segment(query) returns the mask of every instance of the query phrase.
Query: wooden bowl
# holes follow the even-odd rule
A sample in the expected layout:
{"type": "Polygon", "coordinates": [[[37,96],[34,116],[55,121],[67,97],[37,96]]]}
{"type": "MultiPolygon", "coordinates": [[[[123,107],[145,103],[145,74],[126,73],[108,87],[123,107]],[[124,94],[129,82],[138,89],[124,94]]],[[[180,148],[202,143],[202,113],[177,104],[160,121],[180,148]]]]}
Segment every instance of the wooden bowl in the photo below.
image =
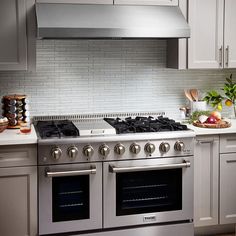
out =
{"type": "Polygon", "coordinates": [[[202,123],[198,121],[194,121],[193,124],[194,126],[202,128],[215,128],[213,129],[222,128],[226,128],[231,127],[231,123],[227,121],[223,120],[220,121],[215,124],[206,123],[202,123]]]}
{"type": "Polygon", "coordinates": [[[8,127],[8,123],[10,122],[7,121],[5,122],[0,123],[0,133],[1,133],[8,127]]]}

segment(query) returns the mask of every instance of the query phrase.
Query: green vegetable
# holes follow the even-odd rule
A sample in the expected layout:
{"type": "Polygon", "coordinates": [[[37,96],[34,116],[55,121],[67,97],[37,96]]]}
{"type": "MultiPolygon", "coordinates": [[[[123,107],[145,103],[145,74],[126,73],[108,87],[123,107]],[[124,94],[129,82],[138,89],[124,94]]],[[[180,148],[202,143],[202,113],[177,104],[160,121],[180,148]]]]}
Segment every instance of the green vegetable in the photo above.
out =
{"type": "Polygon", "coordinates": [[[189,121],[190,125],[191,124],[195,121],[199,119],[198,118],[202,115],[210,116],[211,111],[194,111],[191,115],[189,121]]]}

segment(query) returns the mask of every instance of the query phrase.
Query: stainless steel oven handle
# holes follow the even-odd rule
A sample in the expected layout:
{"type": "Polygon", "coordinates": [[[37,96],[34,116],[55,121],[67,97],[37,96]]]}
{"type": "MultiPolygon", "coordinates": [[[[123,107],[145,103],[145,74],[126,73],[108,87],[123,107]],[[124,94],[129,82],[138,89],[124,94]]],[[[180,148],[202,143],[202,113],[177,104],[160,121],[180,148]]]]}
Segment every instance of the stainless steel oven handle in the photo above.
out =
{"type": "Polygon", "coordinates": [[[184,161],[183,163],[171,164],[166,164],[154,165],[144,166],[122,167],[117,167],[110,165],[109,166],[109,172],[114,173],[134,172],[141,171],[161,170],[166,169],[173,169],[186,168],[190,167],[190,162],[188,161],[184,161]]]}
{"type": "Polygon", "coordinates": [[[56,171],[54,172],[49,170],[49,169],[45,172],[47,177],[59,177],[72,176],[85,175],[92,174],[96,174],[96,166],[91,166],[91,168],[90,169],[80,170],[64,171],[56,171]]]}

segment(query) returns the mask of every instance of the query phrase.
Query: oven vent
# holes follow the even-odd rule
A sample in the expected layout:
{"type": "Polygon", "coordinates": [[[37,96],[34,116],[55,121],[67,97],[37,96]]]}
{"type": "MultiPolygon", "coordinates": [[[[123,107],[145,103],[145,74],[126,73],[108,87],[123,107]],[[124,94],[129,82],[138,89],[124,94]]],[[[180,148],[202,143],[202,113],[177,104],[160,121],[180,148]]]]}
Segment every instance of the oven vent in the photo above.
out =
{"type": "Polygon", "coordinates": [[[66,119],[74,121],[81,121],[79,122],[87,121],[85,122],[92,121],[101,120],[104,118],[109,118],[107,117],[114,118],[119,117],[123,118],[126,117],[147,116],[151,116],[155,117],[160,116],[165,116],[165,112],[121,112],[117,112],[113,113],[101,113],[83,114],[79,114],[65,115],[61,115],[41,116],[34,116],[33,118],[33,122],[49,120],[66,120],[66,119]]]}

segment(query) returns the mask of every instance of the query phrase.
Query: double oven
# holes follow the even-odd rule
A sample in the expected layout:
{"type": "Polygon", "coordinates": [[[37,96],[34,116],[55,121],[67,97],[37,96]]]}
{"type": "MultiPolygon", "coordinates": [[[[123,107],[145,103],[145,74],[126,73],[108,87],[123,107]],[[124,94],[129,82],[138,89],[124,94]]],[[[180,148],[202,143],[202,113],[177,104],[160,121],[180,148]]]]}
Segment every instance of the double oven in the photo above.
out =
{"type": "MultiPolygon", "coordinates": [[[[42,157],[38,167],[39,179],[39,235],[63,233],[67,235],[79,234],[90,235],[117,235],[130,236],[134,230],[140,229],[144,233],[149,232],[149,236],[155,236],[160,231],[162,236],[170,236],[172,231],[183,236],[191,236],[193,231],[193,154],[191,149],[192,139],[188,137],[185,141],[186,147],[178,155],[170,149],[169,156],[160,154],[159,149],[148,155],[142,149],[137,155],[123,158],[112,151],[116,148],[117,142],[108,143],[110,153],[102,157],[99,153],[100,143],[90,143],[93,147],[94,156],[88,158],[84,158],[85,151],[84,146],[89,147],[87,142],[72,145],[78,152],[78,158],[71,159],[65,163],[61,163],[57,160],[52,164],[50,155],[51,145],[39,145],[39,157],[42,157]],[[182,230],[184,224],[186,230],[182,230]]],[[[63,144],[59,146],[63,153],[68,153],[68,145],[63,144]]],[[[163,140],[151,141],[158,147],[163,140]]],[[[124,146],[128,151],[130,144],[126,142],[124,146]]],[[[175,140],[170,140],[170,146],[174,146],[175,140]]],[[[61,161],[67,158],[62,155],[61,161]]]]}

